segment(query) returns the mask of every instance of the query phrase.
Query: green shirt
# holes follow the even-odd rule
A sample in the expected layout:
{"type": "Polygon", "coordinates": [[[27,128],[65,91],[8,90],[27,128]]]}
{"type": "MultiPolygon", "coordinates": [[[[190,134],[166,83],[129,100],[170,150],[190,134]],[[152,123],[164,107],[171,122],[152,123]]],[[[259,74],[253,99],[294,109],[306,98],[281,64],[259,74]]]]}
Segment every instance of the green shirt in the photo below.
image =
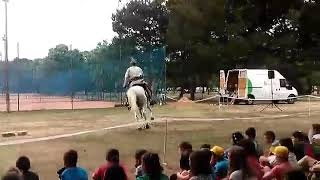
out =
{"type": "MultiPolygon", "coordinates": [[[[144,176],[137,177],[136,180],[150,180],[150,177],[148,175],[144,175],[144,176]]],[[[161,174],[160,179],[161,180],[169,180],[168,176],[167,176],[163,174],[161,174]]]]}

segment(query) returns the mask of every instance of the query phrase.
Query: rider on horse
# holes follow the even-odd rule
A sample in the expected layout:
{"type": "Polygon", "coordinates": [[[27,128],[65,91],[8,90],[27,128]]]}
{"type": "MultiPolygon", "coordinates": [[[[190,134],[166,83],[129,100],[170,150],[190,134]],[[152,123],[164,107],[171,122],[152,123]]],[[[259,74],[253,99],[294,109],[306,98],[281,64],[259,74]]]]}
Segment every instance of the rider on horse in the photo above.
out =
{"type": "Polygon", "coordinates": [[[144,88],[149,103],[150,102],[151,104],[152,91],[148,85],[148,83],[144,80],[143,75],[143,71],[139,66],[138,68],[137,63],[135,59],[133,58],[132,57],[130,63],[131,65],[127,70],[125,74],[124,82],[123,86],[124,88],[128,87],[129,88],[133,86],[140,86],[144,88]]]}

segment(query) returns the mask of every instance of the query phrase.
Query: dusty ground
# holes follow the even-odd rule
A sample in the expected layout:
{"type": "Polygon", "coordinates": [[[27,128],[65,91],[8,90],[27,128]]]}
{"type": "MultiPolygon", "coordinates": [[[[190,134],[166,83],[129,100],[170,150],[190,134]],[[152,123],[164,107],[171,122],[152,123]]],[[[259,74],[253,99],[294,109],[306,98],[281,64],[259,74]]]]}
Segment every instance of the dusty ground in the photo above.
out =
{"type": "MultiPolygon", "coordinates": [[[[169,122],[168,141],[168,148],[166,160],[168,165],[165,169],[168,174],[172,173],[178,166],[177,144],[184,140],[191,141],[196,149],[203,143],[220,145],[226,147],[228,146],[231,132],[238,130],[243,131],[248,127],[252,126],[256,127],[258,132],[258,137],[261,139],[263,132],[268,129],[274,130],[279,137],[289,136],[291,132],[297,129],[306,131],[312,123],[319,122],[320,116],[320,102],[310,102],[311,115],[309,118],[309,110],[308,103],[304,102],[298,103],[294,105],[289,105],[283,104],[279,106],[285,111],[281,113],[275,109],[268,109],[262,113],[258,112],[263,108],[263,105],[257,106],[224,106],[219,109],[218,106],[188,103],[176,104],[170,104],[166,106],[155,108],[156,119],[172,119],[177,116],[176,121],[169,122]],[[190,121],[183,121],[185,119],[190,121]],[[212,121],[219,119],[219,121],[212,121]]],[[[160,154],[163,160],[164,123],[157,123],[151,130],[140,132],[136,131],[134,127],[115,129],[117,130],[103,131],[77,136],[40,142],[6,146],[0,146],[0,155],[1,159],[0,170],[0,175],[10,166],[14,165],[16,158],[20,155],[27,155],[32,159],[33,169],[39,173],[42,179],[48,180],[56,179],[56,170],[62,166],[62,156],[65,151],[71,148],[78,150],[80,154],[80,160],[79,164],[87,169],[90,174],[98,166],[104,162],[104,156],[106,149],[113,147],[119,148],[121,152],[121,158],[128,166],[131,174],[133,171],[133,158],[134,153],[137,148],[144,148],[156,151],[160,154]]],[[[106,109],[77,110],[73,111],[63,110],[41,111],[25,112],[6,114],[0,114],[0,131],[25,130],[29,130],[29,135],[23,138],[29,139],[34,138],[102,128],[132,122],[132,116],[126,109],[122,108],[106,109]]],[[[0,138],[0,142],[3,143],[19,139],[20,138],[0,138]]]]}
{"type": "MultiPolygon", "coordinates": [[[[113,102],[99,101],[92,101],[81,99],[74,98],[73,103],[71,97],[65,96],[47,96],[35,94],[21,94],[19,98],[19,110],[21,111],[44,110],[52,110],[56,109],[57,110],[61,109],[59,110],[74,109],[84,109],[103,108],[107,108],[114,107],[115,104],[113,102]]],[[[10,110],[13,111],[18,111],[18,96],[16,95],[11,95],[10,98],[10,110]]],[[[1,94],[0,99],[0,111],[6,111],[6,105],[5,96],[1,94]]]]}

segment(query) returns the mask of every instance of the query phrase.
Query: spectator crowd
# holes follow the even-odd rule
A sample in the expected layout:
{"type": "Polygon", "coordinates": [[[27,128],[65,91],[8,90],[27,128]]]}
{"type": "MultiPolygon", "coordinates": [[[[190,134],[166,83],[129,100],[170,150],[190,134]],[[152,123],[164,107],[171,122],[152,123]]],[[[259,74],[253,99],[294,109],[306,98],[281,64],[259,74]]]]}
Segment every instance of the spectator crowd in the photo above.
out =
{"type": "MultiPolygon", "coordinates": [[[[129,177],[125,163],[120,160],[119,150],[115,149],[110,149],[106,154],[106,162],[95,170],[93,174],[89,175],[86,170],[78,166],[78,153],[74,150],[69,150],[63,155],[64,167],[57,171],[57,179],[66,180],[126,180],[130,179],[143,180],[247,180],[320,180],[320,124],[313,124],[308,134],[298,131],[293,132],[291,137],[277,139],[274,131],[266,131],[264,134],[264,141],[261,145],[256,139],[256,132],[255,128],[251,127],[246,130],[244,134],[237,132],[232,133],[230,146],[227,149],[216,145],[203,144],[199,149],[194,149],[189,142],[183,142],[179,144],[180,166],[178,171],[170,176],[165,174],[158,154],[144,149],[137,150],[135,156],[135,177],[129,177]]],[[[30,170],[31,164],[28,157],[22,155],[16,162],[16,167],[10,169],[2,176],[2,180],[40,180],[39,176],[30,170]]]]}

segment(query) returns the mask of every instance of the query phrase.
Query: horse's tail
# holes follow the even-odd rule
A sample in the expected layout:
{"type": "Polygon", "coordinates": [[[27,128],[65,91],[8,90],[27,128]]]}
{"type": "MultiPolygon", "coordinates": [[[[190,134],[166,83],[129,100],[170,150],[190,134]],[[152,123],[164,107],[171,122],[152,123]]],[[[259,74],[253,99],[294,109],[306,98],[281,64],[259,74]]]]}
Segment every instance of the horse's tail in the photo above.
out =
{"type": "Polygon", "coordinates": [[[139,112],[139,108],[137,104],[137,97],[136,93],[132,90],[129,89],[127,94],[129,103],[131,108],[131,111],[134,112],[139,112]]]}

